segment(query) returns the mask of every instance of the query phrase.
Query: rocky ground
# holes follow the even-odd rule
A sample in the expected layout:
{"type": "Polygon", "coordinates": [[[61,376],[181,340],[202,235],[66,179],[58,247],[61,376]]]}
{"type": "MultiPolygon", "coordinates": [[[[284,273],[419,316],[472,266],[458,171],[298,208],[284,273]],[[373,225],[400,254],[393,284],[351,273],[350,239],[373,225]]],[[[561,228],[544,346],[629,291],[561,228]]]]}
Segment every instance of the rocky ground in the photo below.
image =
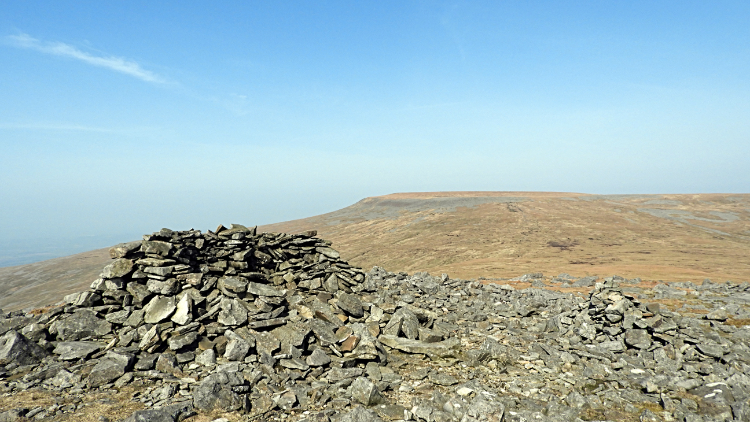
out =
{"type": "Polygon", "coordinates": [[[111,249],[112,260],[88,291],[67,296],[64,305],[29,313],[0,314],[0,420],[156,421],[267,420],[302,421],[567,421],[582,420],[683,421],[750,421],[750,283],[677,283],[646,285],[637,279],[528,275],[519,280],[458,280],[442,275],[391,273],[377,267],[366,273],[343,262],[330,244],[309,233],[297,235],[262,233],[235,225],[208,233],[162,231],[111,249]]]}

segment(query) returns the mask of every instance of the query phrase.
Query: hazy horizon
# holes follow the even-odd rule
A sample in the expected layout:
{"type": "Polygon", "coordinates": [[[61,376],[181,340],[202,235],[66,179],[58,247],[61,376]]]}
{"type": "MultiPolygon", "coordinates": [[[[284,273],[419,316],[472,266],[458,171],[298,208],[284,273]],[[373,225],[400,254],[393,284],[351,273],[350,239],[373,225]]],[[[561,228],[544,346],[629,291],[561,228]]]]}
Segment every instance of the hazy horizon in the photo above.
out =
{"type": "Polygon", "coordinates": [[[76,2],[30,2],[4,1],[0,21],[0,243],[16,260],[52,255],[65,243],[68,250],[100,244],[115,234],[137,237],[164,227],[210,229],[221,223],[265,224],[307,217],[343,208],[365,197],[398,192],[429,191],[559,191],[608,194],[750,192],[750,49],[750,2],[657,2],[380,2],[376,3],[242,2],[173,6],[142,1],[122,3],[76,2]]]}

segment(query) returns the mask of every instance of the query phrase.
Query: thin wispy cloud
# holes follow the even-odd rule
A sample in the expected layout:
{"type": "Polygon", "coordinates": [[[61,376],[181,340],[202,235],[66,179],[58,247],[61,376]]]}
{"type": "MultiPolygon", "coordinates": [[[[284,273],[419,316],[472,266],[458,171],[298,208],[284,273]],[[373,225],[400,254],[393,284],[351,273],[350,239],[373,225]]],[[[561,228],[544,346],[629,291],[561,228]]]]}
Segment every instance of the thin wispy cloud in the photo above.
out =
{"type": "Polygon", "coordinates": [[[105,133],[113,132],[111,129],[74,124],[62,123],[4,123],[0,122],[0,130],[35,130],[58,131],[96,132],[105,133]]]}
{"type": "Polygon", "coordinates": [[[153,72],[142,68],[138,63],[124,58],[113,56],[98,56],[80,50],[73,46],[60,42],[48,42],[42,41],[25,34],[5,36],[8,44],[16,47],[38,51],[47,54],[71,58],[75,59],[94,66],[105,68],[134,77],[147,82],[163,84],[167,82],[164,78],[153,72]]]}

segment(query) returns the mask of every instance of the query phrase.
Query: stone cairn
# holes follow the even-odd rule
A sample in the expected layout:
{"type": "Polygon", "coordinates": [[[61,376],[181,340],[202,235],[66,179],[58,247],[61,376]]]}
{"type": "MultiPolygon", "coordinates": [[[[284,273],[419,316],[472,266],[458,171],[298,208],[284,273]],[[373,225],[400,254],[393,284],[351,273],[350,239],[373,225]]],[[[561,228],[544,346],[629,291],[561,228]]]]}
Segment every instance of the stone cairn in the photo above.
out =
{"type": "MultiPolygon", "coordinates": [[[[316,232],[293,235],[258,232],[235,223],[228,228],[221,226],[214,232],[162,230],[135,242],[118,245],[110,249],[112,261],[86,291],[65,296],[65,306],[54,308],[21,332],[7,331],[0,344],[9,350],[2,364],[14,363],[20,365],[37,363],[50,352],[60,360],[82,364],[60,371],[53,381],[58,386],[69,387],[82,379],[88,389],[128,383],[134,376],[183,379],[196,369],[226,366],[191,388],[195,407],[201,410],[222,409],[261,413],[273,408],[290,408],[298,402],[294,390],[281,388],[285,381],[298,380],[308,391],[310,381],[323,377],[336,383],[363,374],[356,364],[386,365],[388,357],[378,338],[383,318],[389,321],[380,340],[393,347],[446,355],[456,350],[457,341],[442,342],[443,336],[429,329],[430,318],[425,312],[389,309],[394,317],[386,318],[382,309],[364,307],[359,294],[376,291],[378,287],[363,271],[344,262],[328,242],[314,237],[316,232]],[[246,394],[263,378],[267,396],[246,394]],[[242,373],[232,362],[248,364],[242,373]],[[82,371],[89,361],[96,363],[82,371]]],[[[379,388],[364,377],[356,384],[359,400],[368,406],[381,400],[379,388]]],[[[17,321],[19,327],[30,321],[17,321]]]]}

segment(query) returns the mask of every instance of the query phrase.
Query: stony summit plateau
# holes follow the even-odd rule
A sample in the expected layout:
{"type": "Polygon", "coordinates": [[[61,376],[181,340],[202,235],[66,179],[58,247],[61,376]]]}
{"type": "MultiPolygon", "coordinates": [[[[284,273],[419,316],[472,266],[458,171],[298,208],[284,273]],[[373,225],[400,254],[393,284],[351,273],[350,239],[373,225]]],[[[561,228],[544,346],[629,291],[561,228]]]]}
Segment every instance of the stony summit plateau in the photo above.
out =
{"type": "Polygon", "coordinates": [[[747,282],[687,282],[649,283],[637,278],[528,274],[513,280],[462,280],[443,274],[389,272],[377,266],[367,271],[346,263],[330,243],[310,232],[291,234],[262,232],[238,224],[211,232],[163,230],[109,249],[111,261],[87,290],[67,295],[63,304],[31,312],[0,312],[0,420],[155,421],[271,420],[323,422],[416,421],[746,421],[750,419],[750,287],[747,282]]]}

